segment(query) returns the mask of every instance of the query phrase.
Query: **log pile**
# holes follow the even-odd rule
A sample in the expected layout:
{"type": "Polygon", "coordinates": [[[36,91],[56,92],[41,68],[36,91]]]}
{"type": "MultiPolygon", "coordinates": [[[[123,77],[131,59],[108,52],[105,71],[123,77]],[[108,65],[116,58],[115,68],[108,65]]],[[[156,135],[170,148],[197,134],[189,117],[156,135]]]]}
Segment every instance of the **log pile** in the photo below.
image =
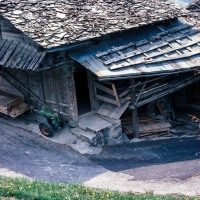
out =
{"type": "Polygon", "coordinates": [[[157,22],[177,17],[181,14],[180,9],[168,1],[162,0],[147,0],[143,1],[139,0],[131,0],[133,1],[122,0],[56,0],[0,0],[0,14],[11,21],[15,26],[34,40],[43,46],[49,48],[62,45],[97,37],[110,33],[157,22]]]}

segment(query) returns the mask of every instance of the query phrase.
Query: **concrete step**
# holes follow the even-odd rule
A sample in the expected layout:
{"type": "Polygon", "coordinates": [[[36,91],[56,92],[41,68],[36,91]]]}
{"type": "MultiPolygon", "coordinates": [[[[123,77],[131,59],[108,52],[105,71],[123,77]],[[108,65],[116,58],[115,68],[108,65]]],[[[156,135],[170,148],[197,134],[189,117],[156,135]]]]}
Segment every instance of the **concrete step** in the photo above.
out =
{"type": "Polygon", "coordinates": [[[80,138],[85,141],[86,141],[91,144],[91,145],[96,146],[98,141],[97,139],[97,135],[91,132],[83,130],[84,129],[78,128],[74,128],[70,129],[71,133],[78,137],[79,138],[80,138]]]}

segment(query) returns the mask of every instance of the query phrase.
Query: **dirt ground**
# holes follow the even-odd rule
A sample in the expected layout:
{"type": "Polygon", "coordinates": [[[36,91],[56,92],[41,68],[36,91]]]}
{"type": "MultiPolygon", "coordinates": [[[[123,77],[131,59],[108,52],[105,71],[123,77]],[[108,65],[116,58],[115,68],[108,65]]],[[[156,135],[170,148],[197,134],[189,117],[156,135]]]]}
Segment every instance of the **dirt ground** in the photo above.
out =
{"type": "Polygon", "coordinates": [[[66,145],[56,144],[43,138],[36,134],[28,132],[19,128],[14,127],[3,122],[0,122],[0,174],[15,177],[27,177],[51,182],[72,183],[77,182],[85,184],[86,186],[107,189],[123,191],[144,192],[151,191],[157,194],[167,194],[171,193],[191,195],[199,195],[200,181],[200,141],[196,138],[182,138],[154,141],[148,141],[129,144],[122,146],[106,147],[100,155],[81,155],[66,145]]]}

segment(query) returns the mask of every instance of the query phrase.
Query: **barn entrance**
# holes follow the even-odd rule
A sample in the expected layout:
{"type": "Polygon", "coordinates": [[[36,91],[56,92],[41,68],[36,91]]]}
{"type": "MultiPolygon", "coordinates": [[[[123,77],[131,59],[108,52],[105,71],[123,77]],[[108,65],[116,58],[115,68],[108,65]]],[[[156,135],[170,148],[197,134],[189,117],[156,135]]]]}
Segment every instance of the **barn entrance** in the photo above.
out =
{"type": "Polygon", "coordinates": [[[74,74],[76,90],[77,103],[78,111],[78,115],[82,115],[86,113],[91,111],[91,108],[89,94],[88,82],[87,75],[87,70],[83,67],[79,66],[81,67],[77,67],[75,72],[74,74]]]}

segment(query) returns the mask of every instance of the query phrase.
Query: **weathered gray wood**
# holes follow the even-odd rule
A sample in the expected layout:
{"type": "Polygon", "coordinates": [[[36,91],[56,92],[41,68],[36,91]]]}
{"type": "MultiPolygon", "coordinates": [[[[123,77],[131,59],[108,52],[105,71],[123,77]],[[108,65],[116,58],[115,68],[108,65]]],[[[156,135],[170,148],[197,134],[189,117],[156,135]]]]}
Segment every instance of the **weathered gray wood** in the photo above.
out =
{"type": "MultiPolygon", "coordinates": [[[[164,35],[169,35],[167,34],[175,33],[179,31],[184,30],[190,27],[188,26],[190,25],[183,24],[185,25],[181,25],[178,27],[173,28],[167,31],[162,32],[158,34],[157,35],[152,37],[145,41],[145,42],[149,41],[151,42],[158,39],[159,38],[164,35]]],[[[98,53],[95,55],[98,59],[99,58],[103,56],[105,56],[111,53],[115,53],[116,52],[130,47],[135,45],[135,43],[129,43],[129,44],[118,47],[116,47],[104,52],[98,53]]],[[[141,45],[144,44],[144,40],[141,44],[141,45]]],[[[136,45],[139,46],[139,43],[136,45]]]]}
{"type": "Polygon", "coordinates": [[[92,73],[91,71],[87,70],[88,87],[89,91],[89,96],[90,100],[91,110],[97,110],[99,108],[99,104],[96,99],[95,97],[94,86],[94,82],[95,84],[92,73]]]}
{"type": "Polygon", "coordinates": [[[12,42],[12,41],[3,40],[0,47],[1,47],[0,50],[0,56],[1,58],[9,47],[12,42]]]}
{"type": "Polygon", "coordinates": [[[163,75],[152,79],[150,79],[150,80],[137,83],[135,86],[130,86],[129,89],[133,87],[137,87],[145,84],[150,84],[148,83],[154,82],[159,80],[163,80],[168,76],[170,75],[163,75]]]}
{"type": "MultiPolygon", "coordinates": [[[[131,63],[133,64],[128,63],[124,63],[121,65],[112,65],[108,68],[112,70],[116,69],[119,69],[131,66],[142,64],[155,63],[167,61],[183,58],[187,58],[193,55],[195,55],[199,54],[200,50],[190,53],[177,56],[170,56],[166,58],[154,59],[156,57],[169,53],[179,50],[180,50],[198,43],[199,41],[196,40],[188,43],[184,45],[181,45],[178,47],[171,48],[170,50],[164,50],[159,52],[155,52],[155,54],[150,56],[147,58],[143,58],[138,61],[134,62],[131,63]]],[[[133,57],[133,54],[135,53],[130,53],[130,57],[133,57]]],[[[129,56],[123,56],[123,59],[125,59],[129,56]]],[[[143,53],[140,53],[137,55],[141,54],[143,53]]],[[[157,49],[158,47],[154,48],[157,49]]],[[[116,62],[115,60],[114,62],[116,62]]]]}
{"type": "Polygon", "coordinates": [[[17,55],[19,55],[20,54],[22,50],[22,46],[19,44],[21,43],[19,43],[14,52],[10,57],[8,61],[5,63],[4,67],[7,67],[14,68],[14,66],[16,65],[17,59],[16,61],[17,55]]]}
{"type": "Polygon", "coordinates": [[[95,96],[98,100],[109,103],[116,105],[117,105],[117,104],[116,100],[113,100],[104,96],[103,96],[96,94],[95,95],[95,96]]]}
{"type": "Polygon", "coordinates": [[[124,112],[128,107],[130,103],[130,101],[126,101],[124,104],[119,107],[118,106],[107,103],[103,103],[101,107],[98,109],[97,114],[98,114],[109,117],[115,119],[119,119],[122,115],[124,112]]]}
{"type": "Polygon", "coordinates": [[[38,67],[38,66],[42,61],[44,58],[46,54],[45,50],[41,55],[38,61],[36,62],[38,63],[33,63],[32,67],[31,68],[34,72],[38,67]]]}
{"type": "Polygon", "coordinates": [[[10,109],[13,107],[17,106],[22,103],[24,102],[24,101],[23,97],[18,97],[13,100],[7,103],[7,108],[10,109]]]}
{"type": "Polygon", "coordinates": [[[180,82],[176,85],[172,85],[172,86],[168,88],[162,89],[162,93],[161,90],[159,93],[155,94],[151,97],[150,97],[138,102],[136,105],[136,107],[139,107],[148,103],[156,100],[162,97],[168,95],[166,94],[170,94],[182,88],[199,80],[200,80],[200,76],[193,76],[191,77],[186,79],[181,82],[180,82]]]}
{"type": "Polygon", "coordinates": [[[114,91],[113,90],[106,87],[95,82],[94,83],[94,87],[109,94],[113,96],[114,96],[114,91]]]}
{"type": "Polygon", "coordinates": [[[33,59],[29,65],[27,69],[31,70],[35,70],[43,59],[46,54],[45,50],[44,52],[40,51],[42,52],[38,52],[37,54],[33,59]]]}
{"type": "Polygon", "coordinates": [[[119,95],[120,98],[126,96],[130,91],[129,87],[127,90],[126,88],[123,92],[122,91],[119,95]]]}
{"type": "Polygon", "coordinates": [[[121,104],[120,99],[119,99],[117,91],[114,83],[112,83],[112,87],[116,101],[118,106],[122,105],[121,104]]]}
{"type": "Polygon", "coordinates": [[[148,64],[163,62],[176,60],[181,59],[192,57],[192,56],[197,55],[200,53],[200,50],[196,50],[190,53],[177,55],[178,56],[170,56],[165,58],[157,59],[149,61],[144,62],[147,64],[148,64]]]}
{"type": "Polygon", "coordinates": [[[17,46],[18,46],[19,42],[14,41],[10,43],[12,44],[9,45],[9,48],[8,46],[1,57],[1,60],[0,65],[4,65],[7,60],[9,57],[13,52],[17,46]]]}
{"type": "MultiPolygon", "coordinates": [[[[161,39],[156,42],[152,43],[150,43],[150,40],[144,47],[140,47],[141,50],[137,49],[132,52],[125,54],[123,54],[119,56],[108,60],[103,63],[106,65],[107,65],[124,60],[128,59],[126,58],[131,58],[135,56],[142,55],[144,53],[151,52],[149,51],[156,50],[158,48],[160,48],[169,45],[169,42],[172,42],[185,37],[191,34],[197,33],[200,31],[194,30],[190,30],[187,35],[181,34],[180,35],[180,36],[173,37],[168,36],[168,39],[159,38],[161,39]]],[[[111,67],[110,69],[112,69],[111,67]]]]}
{"type": "Polygon", "coordinates": [[[42,105],[48,108],[50,108],[39,98],[41,97],[39,97],[30,90],[27,87],[14,77],[12,75],[5,71],[3,71],[3,74],[2,74],[5,79],[20,91],[22,92],[20,88],[21,88],[30,94],[32,97],[33,98],[40,102],[42,105]]]}
{"type": "Polygon", "coordinates": [[[41,81],[42,89],[42,93],[44,103],[45,101],[45,93],[44,82],[43,78],[44,80],[43,73],[44,72],[40,72],[41,81]]]}
{"type": "Polygon", "coordinates": [[[136,99],[136,103],[139,101],[140,97],[142,94],[146,86],[146,82],[145,84],[143,84],[142,88],[136,99]]]}
{"type": "Polygon", "coordinates": [[[22,64],[24,65],[20,68],[25,69],[30,65],[28,64],[32,61],[33,57],[37,54],[37,50],[35,47],[32,52],[30,54],[26,61],[24,63],[26,64],[22,64]]]}
{"type": "Polygon", "coordinates": [[[54,73],[52,70],[52,81],[55,95],[56,99],[55,97],[57,109],[60,113],[60,109],[58,97],[58,93],[56,83],[56,78],[54,73]]]}
{"type": "Polygon", "coordinates": [[[23,68],[24,62],[24,61],[28,60],[29,56],[30,56],[32,51],[34,50],[34,46],[27,46],[29,47],[25,48],[27,52],[31,52],[29,53],[24,53],[24,55],[22,59],[21,59],[19,63],[18,68],[23,68]]]}
{"type": "MultiPolygon", "coordinates": [[[[139,138],[139,131],[138,120],[138,116],[137,109],[135,105],[136,101],[136,92],[135,87],[132,87],[130,90],[131,97],[132,111],[132,121],[133,135],[135,138],[139,138]]],[[[136,80],[132,79],[130,81],[130,86],[134,86],[135,85],[135,81],[136,80]]]]}

